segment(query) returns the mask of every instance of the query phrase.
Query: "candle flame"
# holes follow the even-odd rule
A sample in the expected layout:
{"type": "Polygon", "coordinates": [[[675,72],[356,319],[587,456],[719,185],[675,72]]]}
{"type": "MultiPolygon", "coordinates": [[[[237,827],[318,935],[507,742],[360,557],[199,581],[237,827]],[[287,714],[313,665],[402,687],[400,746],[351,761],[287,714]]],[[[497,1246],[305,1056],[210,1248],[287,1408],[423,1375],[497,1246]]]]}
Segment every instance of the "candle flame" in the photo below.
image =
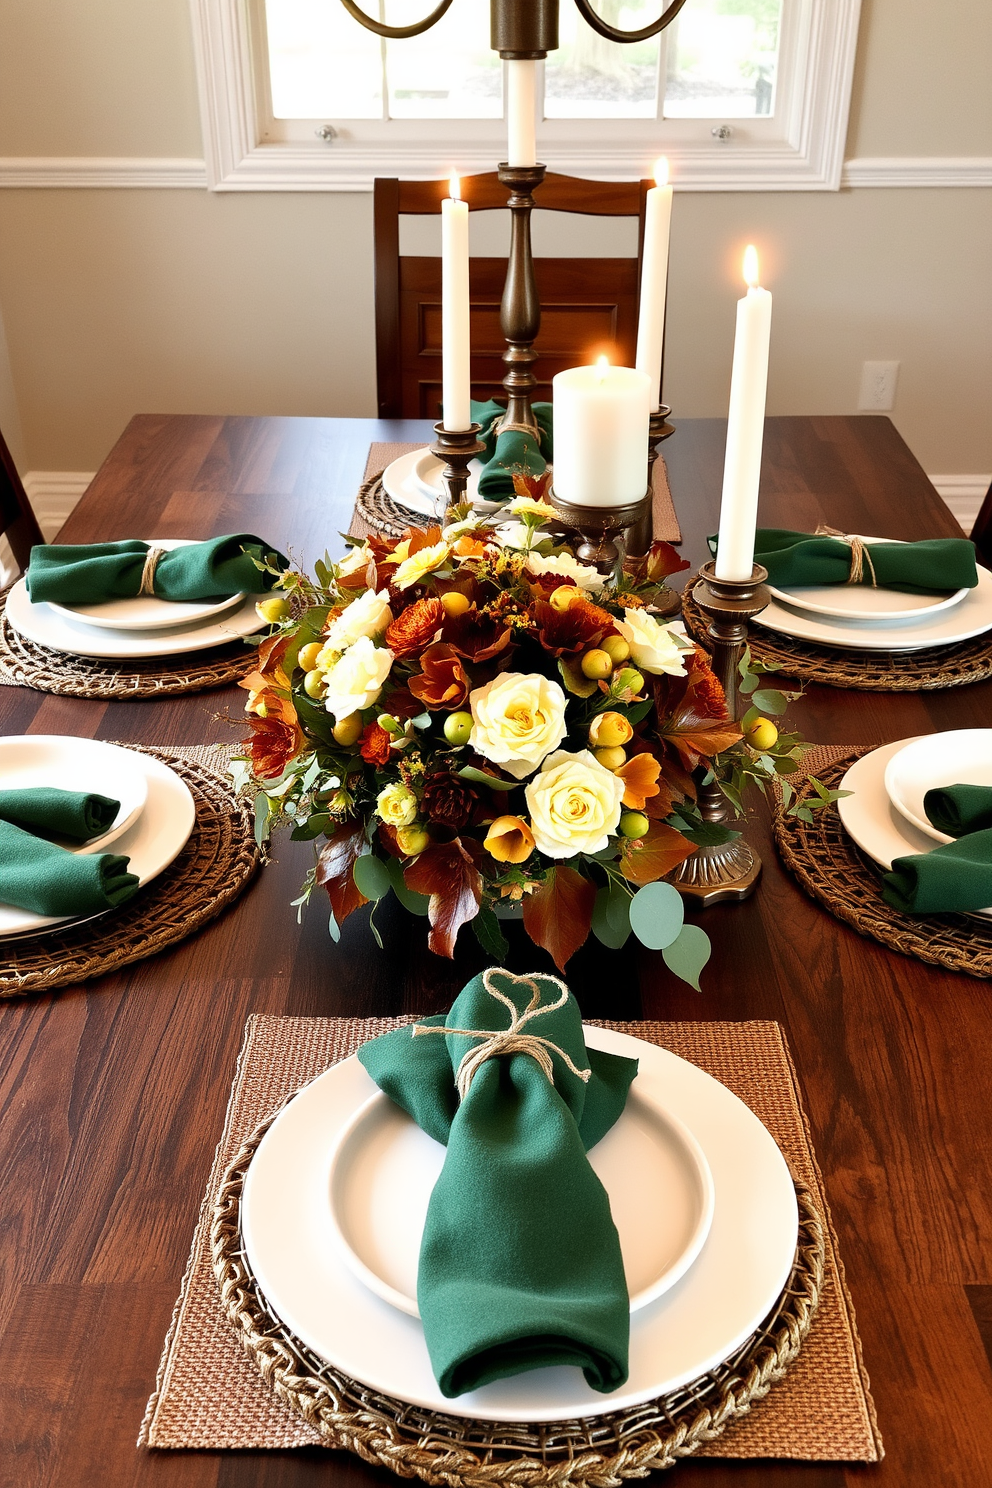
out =
{"type": "Polygon", "coordinates": [[[757,250],[754,245],[748,245],[745,250],[743,261],[743,276],[749,287],[754,288],[758,286],[760,282],[759,263],[757,250]]]}
{"type": "Polygon", "coordinates": [[[608,355],[602,354],[597,359],[595,365],[599,375],[599,381],[602,382],[605,378],[610,366],[608,355]]]}
{"type": "Polygon", "coordinates": [[[669,163],[667,157],[662,156],[656,161],[654,169],[654,176],[657,187],[668,185],[669,179],[669,163]]]}
{"type": "Polygon", "coordinates": [[[449,194],[451,199],[457,201],[461,199],[460,186],[460,179],[457,172],[452,172],[449,184],[449,194]]]}

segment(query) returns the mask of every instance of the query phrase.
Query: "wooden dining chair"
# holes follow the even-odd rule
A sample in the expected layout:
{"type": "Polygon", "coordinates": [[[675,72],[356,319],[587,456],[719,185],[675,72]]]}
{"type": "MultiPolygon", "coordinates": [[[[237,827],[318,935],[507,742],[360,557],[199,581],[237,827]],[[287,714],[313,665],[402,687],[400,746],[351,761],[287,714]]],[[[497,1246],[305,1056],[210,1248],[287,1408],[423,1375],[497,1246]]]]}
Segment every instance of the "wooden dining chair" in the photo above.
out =
{"type": "MultiPolygon", "coordinates": [[[[537,209],[602,216],[638,218],[638,256],[626,258],[535,258],[535,275],[543,314],[537,348],[535,399],[550,399],[552,376],[605,352],[616,365],[634,365],[640,268],[646,192],[655,182],[600,182],[548,173],[536,194],[537,209]]],[[[399,216],[439,214],[449,180],[418,181],[378,178],[374,184],[375,296],[378,416],[439,418],[441,394],[441,258],[399,255],[399,216]]],[[[470,301],[472,397],[505,399],[502,385],[505,345],[498,317],[506,273],[506,259],[475,257],[470,260],[470,301]]],[[[472,210],[506,209],[507,191],[493,172],[461,178],[461,194],[472,210]]]]}
{"type": "Polygon", "coordinates": [[[38,524],[10,452],[0,431],[0,536],[5,537],[18,568],[21,572],[27,567],[31,547],[45,540],[38,524]]]}
{"type": "Polygon", "coordinates": [[[979,559],[987,568],[992,568],[992,485],[990,485],[970,534],[971,538],[975,545],[979,559]]]}

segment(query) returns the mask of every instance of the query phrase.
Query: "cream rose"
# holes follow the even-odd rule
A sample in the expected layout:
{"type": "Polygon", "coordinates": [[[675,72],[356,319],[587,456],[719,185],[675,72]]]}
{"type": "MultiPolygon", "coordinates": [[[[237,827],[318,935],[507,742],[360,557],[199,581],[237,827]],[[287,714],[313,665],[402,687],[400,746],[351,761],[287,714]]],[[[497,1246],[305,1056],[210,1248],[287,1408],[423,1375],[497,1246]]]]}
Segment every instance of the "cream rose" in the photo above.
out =
{"type": "Polygon", "coordinates": [[[369,637],[363,635],[349,648],[325,674],[326,690],[324,707],[338,721],[372,705],[377,698],[393,662],[393,653],[387,648],[377,648],[369,637]]]}
{"type": "Polygon", "coordinates": [[[416,819],[418,808],[417,797],[409,787],[399,780],[384,787],[377,797],[377,811],[382,820],[392,827],[398,828],[411,825],[416,819]]]}
{"type": "Polygon", "coordinates": [[[442,541],[436,544],[424,547],[402,561],[396,570],[393,583],[397,589],[404,589],[411,586],[431,572],[441,567],[450,555],[450,548],[447,542],[442,541]]]}
{"type": "Polygon", "coordinates": [[[367,543],[350,548],[349,552],[338,564],[339,572],[344,575],[349,575],[365,568],[371,555],[371,548],[367,543]]]}
{"type": "Polygon", "coordinates": [[[530,774],[550,752],[558,748],[566,732],[565,714],[566,698],[561,686],[539,674],[504,673],[491,682],[471,693],[469,699],[473,722],[469,743],[471,747],[518,779],[530,774]]]}
{"type": "Polygon", "coordinates": [[[394,618],[388,603],[387,590],[382,590],[377,593],[368,589],[358,598],[348,605],[341,615],[334,620],[327,632],[326,645],[331,651],[342,652],[363,636],[374,637],[382,634],[394,618]]]}
{"type": "Polygon", "coordinates": [[[574,754],[559,750],[545,761],[544,769],[526,786],[525,797],[530,815],[530,823],[538,850],[551,858],[567,858],[581,852],[596,853],[606,847],[619,822],[624,785],[622,780],[599,764],[588,749],[574,754]]]}
{"type": "Polygon", "coordinates": [[[564,553],[544,558],[540,554],[530,553],[527,558],[526,567],[531,573],[538,577],[548,574],[573,579],[580,588],[587,592],[598,592],[605,586],[603,576],[593,567],[579,562],[570,554],[564,553]]]}
{"type": "Polygon", "coordinates": [[[685,675],[683,652],[692,649],[691,644],[674,634],[669,626],[660,622],[642,609],[626,609],[624,621],[616,621],[618,631],[629,644],[633,663],[643,671],[656,674],[685,675]]]}

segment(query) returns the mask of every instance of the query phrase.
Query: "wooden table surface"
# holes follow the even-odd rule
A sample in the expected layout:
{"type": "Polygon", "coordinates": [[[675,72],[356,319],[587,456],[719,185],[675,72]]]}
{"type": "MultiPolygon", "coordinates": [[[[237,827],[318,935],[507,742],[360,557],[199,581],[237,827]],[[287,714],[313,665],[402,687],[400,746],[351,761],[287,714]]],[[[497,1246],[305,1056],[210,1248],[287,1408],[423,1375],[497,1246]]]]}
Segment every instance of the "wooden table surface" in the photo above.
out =
{"type": "MultiPolygon", "coordinates": [[[[198,1488],[396,1481],[343,1454],[138,1452],[134,1444],[185,1263],[248,1014],[328,1015],[428,1013],[443,1010],[482,960],[473,936],[465,935],[454,964],[430,956],[400,910],[379,912],[387,949],[376,950],[360,912],[348,920],[340,945],[331,944],[319,905],[299,929],[290,906],[308,861],[309,845],[278,841],[274,861],[229,913],[172,951],[76,989],[0,1005],[0,1475],[3,1485],[198,1488]]],[[[750,902],[704,913],[714,950],[701,997],[669,975],[660,955],[629,944],[621,954],[590,944],[575,957],[568,976],[587,1016],[627,1019],[778,1019],[788,1031],[847,1269],[887,1454],[881,1466],[691,1461],[674,1470],[690,1484],[824,1488],[871,1481],[881,1488],[973,1488],[992,1483],[992,1079],[992,985],[898,956],[846,929],[807,899],[777,862],[761,815],[748,829],[766,864],[762,884],[750,902]]],[[[66,541],[255,531],[307,562],[340,545],[371,441],[429,438],[427,424],[355,420],[142,416],[131,423],[63,530],[66,541]]],[[[761,523],[809,530],[822,520],[847,530],[907,539],[957,533],[956,525],[887,418],[770,418],[765,439],[761,523]]],[[[241,712],[236,689],[174,700],[101,703],[0,686],[0,722],[5,733],[60,733],[156,744],[198,743],[239,737],[218,714],[241,712]]],[[[992,683],[916,695],[845,692],[813,687],[790,714],[810,741],[877,744],[929,731],[992,723],[992,683]]],[[[664,448],[689,558],[702,562],[704,533],[715,530],[723,460],[724,423],[684,420],[664,448]]],[[[514,925],[511,962],[518,971],[547,963],[514,925]]]]}

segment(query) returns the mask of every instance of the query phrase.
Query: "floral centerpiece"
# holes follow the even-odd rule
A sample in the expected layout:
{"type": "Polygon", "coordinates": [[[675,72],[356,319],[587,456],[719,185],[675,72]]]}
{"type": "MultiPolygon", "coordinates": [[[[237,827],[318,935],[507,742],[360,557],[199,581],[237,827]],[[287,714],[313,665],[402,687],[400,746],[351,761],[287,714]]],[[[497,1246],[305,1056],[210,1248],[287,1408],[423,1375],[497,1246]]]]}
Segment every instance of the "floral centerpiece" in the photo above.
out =
{"type": "MultiPolygon", "coordinates": [[[[258,648],[257,670],[244,682],[251,733],[240,769],[243,786],[254,788],[260,837],[278,820],[292,824],[294,839],[314,839],[317,857],[298,906],[318,887],[330,897],[332,936],[355,909],[392,891],[408,909],[427,915],[431,950],[451,957],[458,931],[468,923],[495,959],[506,954],[500,919],[518,913],[526,931],[561,967],[591,933],[614,947],[632,933],[663,950],[672,968],[695,983],[709,948],[703,931],[682,922],[681,899],[663,879],[701,844],[725,840],[728,829],[703,822],[695,806],[698,785],[713,769],[737,798],[744,780],[796,769],[799,736],[780,734],[767,718],[734,722],[704,652],[652,609],[669,575],[688,566],[668,544],[656,542],[645,559],[620,567],[608,578],[574,558],[538,483],[518,477],[521,492],[495,520],[455,507],[446,525],[408,531],[400,540],[354,539],[343,561],[317,563],[315,581],[292,569],[280,576],[281,593],[260,603],[274,629],[258,648]]],[[[766,711],[780,711],[779,694],[763,693],[766,711]]]]}

